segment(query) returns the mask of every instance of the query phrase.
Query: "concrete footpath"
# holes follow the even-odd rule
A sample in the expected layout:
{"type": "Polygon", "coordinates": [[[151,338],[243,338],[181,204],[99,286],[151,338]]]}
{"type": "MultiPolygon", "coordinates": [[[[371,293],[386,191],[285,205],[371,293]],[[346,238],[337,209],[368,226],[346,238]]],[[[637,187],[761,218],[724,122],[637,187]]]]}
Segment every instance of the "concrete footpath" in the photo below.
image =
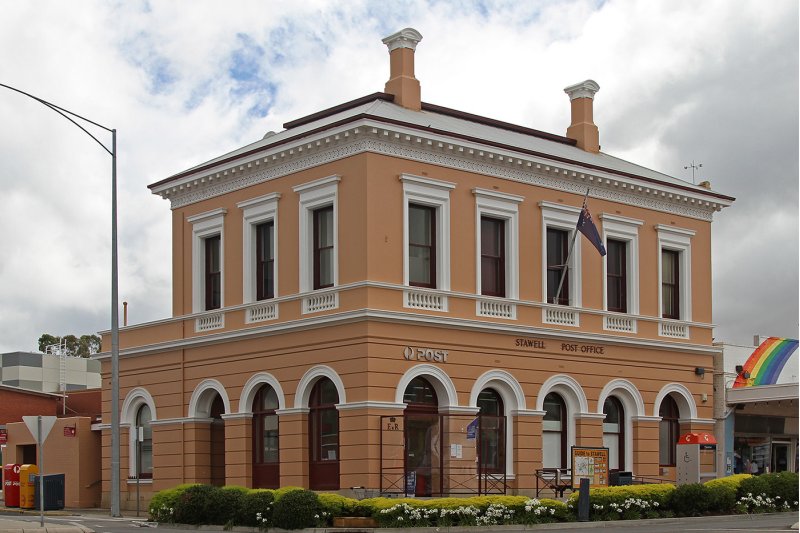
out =
{"type": "Polygon", "coordinates": [[[54,533],[95,533],[93,529],[77,524],[71,524],[55,523],[48,519],[56,516],[62,518],[74,516],[80,516],[78,513],[66,511],[45,511],[44,516],[44,527],[41,527],[39,518],[41,514],[37,511],[24,511],[14,508],[6,508],[0,505],[0,533],[19,533],[32,532],[43,533],[47,532],[54,533]],[[26,520],[19,519],[22,515],[26,516],[26,520]],[[33,522],[31,518],[37,518],[33,522]]]}

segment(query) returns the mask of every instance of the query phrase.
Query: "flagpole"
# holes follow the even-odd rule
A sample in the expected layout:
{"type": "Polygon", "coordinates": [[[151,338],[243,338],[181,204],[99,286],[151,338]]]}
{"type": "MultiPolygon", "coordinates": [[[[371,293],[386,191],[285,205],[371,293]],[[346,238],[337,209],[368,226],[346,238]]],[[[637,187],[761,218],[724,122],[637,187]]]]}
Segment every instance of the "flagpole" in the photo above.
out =
{"type": "MultiPolygon", "coordinates": [[[[552,302],[553,304],[557,304],[558,302],[563,285],[569,265],[569,261],[571,257],[573,251],[577,236],[579,232],[576,226],[572,237],[570,246],[567,257],[563,266],[562,273],[557,290],[552,302]]],[[[588,198],[589,190],[588,188],[583,201],[583,207],[585,207],[588,198]]]]}

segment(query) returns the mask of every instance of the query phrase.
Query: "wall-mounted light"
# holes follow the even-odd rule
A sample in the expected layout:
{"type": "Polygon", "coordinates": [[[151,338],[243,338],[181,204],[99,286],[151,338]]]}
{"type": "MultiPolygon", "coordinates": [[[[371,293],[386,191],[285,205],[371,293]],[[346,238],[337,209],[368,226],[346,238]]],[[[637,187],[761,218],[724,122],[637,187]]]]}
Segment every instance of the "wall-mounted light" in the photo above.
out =
{"type": "Polygon", "coordinates": [[[744,379],[749,379],[750,377],[750,373],[746,371],[744,371],[744,367],[741,365],[736,365],[735,369],[738,376],[739,375],[740,376],[744,379]]]}
{"type": "Polygon", "coordinates": [[[694,371],[697,376],[703,377],[705,373],[705,368],[703,367],[695,367],[695,369],[694,371]]]}

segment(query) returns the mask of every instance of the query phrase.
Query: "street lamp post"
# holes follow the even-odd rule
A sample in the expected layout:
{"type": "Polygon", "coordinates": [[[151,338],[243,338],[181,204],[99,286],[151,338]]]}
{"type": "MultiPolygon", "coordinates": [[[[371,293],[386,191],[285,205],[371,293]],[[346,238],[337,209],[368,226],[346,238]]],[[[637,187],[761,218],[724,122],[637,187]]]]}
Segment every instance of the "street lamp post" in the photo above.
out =
{"type": "Polygon", "coordinates": [[[120,518],[120,467],[119,386],[119,331],[118,298],[117,207],[117,162],[116,129],[111,129],[66,109],[16,88],[0,83],[0,86],[24,95],[44,105],[57,113],[79,128],[101,146],[112,158],[112,186],[111,209],[112,219],[111,282],[111,364],[112,368],[111,409],[111,516],[120,518]],[[72,117],[111,133],[112,137],[112,145],[111,150],[72,117]]]}

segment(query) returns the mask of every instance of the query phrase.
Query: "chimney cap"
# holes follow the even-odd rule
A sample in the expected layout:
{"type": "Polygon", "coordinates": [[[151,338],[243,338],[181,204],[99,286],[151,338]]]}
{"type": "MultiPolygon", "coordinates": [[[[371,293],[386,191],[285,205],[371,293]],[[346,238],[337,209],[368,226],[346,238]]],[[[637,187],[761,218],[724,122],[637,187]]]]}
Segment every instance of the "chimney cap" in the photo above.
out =
{"type": "Polygon", "coordinates": [[[422,35],[416,30],[412,28],[405,28],[381,40],[388,48],[390,52],[399,48],[410,48],[413,52],[416,48],[416,46],[422,39],[422,35]]]}
{"type": "Polygon", "coordinates": [[[571,100],[578,98],[588,98],[593,99],[596,92],[599,92],[600,86],[593,80],[589,79],[582,82],[569,86],[564,89],[564,92],[568,94],[571,100]]]}

